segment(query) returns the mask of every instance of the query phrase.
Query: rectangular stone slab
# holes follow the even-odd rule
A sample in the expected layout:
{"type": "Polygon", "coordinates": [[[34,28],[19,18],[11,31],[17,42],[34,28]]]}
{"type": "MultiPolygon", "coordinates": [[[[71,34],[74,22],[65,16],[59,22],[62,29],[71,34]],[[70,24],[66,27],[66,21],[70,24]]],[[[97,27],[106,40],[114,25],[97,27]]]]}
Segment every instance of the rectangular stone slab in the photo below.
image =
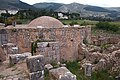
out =
{"type": "Polygon", "coordinates": [[[30,80],[44,80],[44,71],[39,71],[37,72],[29,73],[29,76],[30,80]]]}
{"type": "Polygon", "coordinates": [[[37,56],[32,56],[27,58],[26,61],[28,69],[30,73],[44,70],[44,56],[42,55],[35,55],[37,56]]]}

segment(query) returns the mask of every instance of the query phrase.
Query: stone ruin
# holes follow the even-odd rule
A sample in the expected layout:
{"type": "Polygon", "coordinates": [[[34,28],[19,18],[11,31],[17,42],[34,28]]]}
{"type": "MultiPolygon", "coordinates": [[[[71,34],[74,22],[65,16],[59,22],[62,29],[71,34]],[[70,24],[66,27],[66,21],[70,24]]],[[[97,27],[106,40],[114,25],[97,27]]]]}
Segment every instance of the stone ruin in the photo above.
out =
{"type": "Polygon", "coordinates": [[[85,75],[87,76],[91,76],[92,72],[92,64],[88,63],[86,63],[85,66],[85,75]]]}
{"type": "Polygon", "coordinates": [[[45,69],[49,70],[54,68],[53,67],[51,64],[46,64],[45,67],[45,69]]]}
{"type": "MultiPolygon", "coordinates": [[[[79,60],[80,60],[82,65],[84,65],[85,63],[84,69],[85,67],[85,75],[87,76],[91,76],[92,69],[95,70],[100,70],[107,69],[109,66],[112,67],[112,71],[117,71],[120,69],[119,64],[120,66],[120,54],[119,56],[120,50],[119,52],[120,47],[120,43],[118,44],[117,44],[120,40],[120,39],[112,37],[104,37],[100,36],[96,37],[95,36],[91,37],[91,28],[89,25],[85,26],[81,26],[77,25],[73,26],[66,26],[62,24],[61,23],[61,22],[57,20],[57,21],[50,18],[50,20],[54,20],[52,22],[50,21],[47,23],[43,23],[45,22],[41,21],[47,18],[38,18],[37,22],[36,19],[32,21],[29,25],[23,26],[14,27],[10,26],[0,29],[0,56],[0,62],[5,60],[6,55],[10,54],[9,61],[10,59],[10,64],[15,64],[26,60],[27,65],[29,72],[29,79],[32,80],[44,80],[44,64],[52,62],[52,61],[59,62],[66,60],[68,61],[79,60]],[[36,53],[33,55],[37,55],[36,56],[32,56],[27,53],[27,55],[23,53],[27,52],[31,52],[32,45],[31,47],[31,44],[37,42],[36,53]],[[103,45],[104,44],[115,44],[108,48],[107,49],[107,54],[105,51],[101,52],[101,48],[99,46],[103,45]],[[84,42],[90,43],[94,45],[85,45],[84,42]],[[18,54],[21,53],[23,54],[18,54]],[[90,64],[86,64],[87,63],[88,63],[90,64]]],[[[49,71],[50,72],[51,80],[57,79],[58,80],[76,80],[76,76],[69,71],[66,67],[60,67],[55,69],[51,69],[54,67],[50,65],[46,65],[48,66],[45,66],[49,71]]],[[[63,63],[61,66],[65,66],[63,63]]]]}
{"type": "Polygon", "coordinates": [[[45,62],[48,63],[55,61],[53,62],[59,62],[60,60],[60,47],[58,42],[40,42],[38,43],[37,44],[37,48],[38,46],[37,50],[38,54],[43,55],[44,55],[45,59],[45,62]]]}
{"type": "Polygon", "coordinates": [[[27,58],[26,61],[29,73],[29,79],[32,80],[44,80],[44,60],[45,60],[43,55],[38,55],[36,56],[32,56],[27,58]]]}
{"type": "Polygon", "coordinates": [[[44,47],[46,48],[39,47],[37,53],[42,54],[44,51],[45,55],[43,56],[48,57],[45,59],[49,59],[47,61],[51,60],[51,56],[53,60],[59,61],[66,60],[70,61],[77,60],[78,58],[78,46],[81,42],[82,44],[84,40],[88,42],[89,44],[91,41],[91,27],[90,25],[84,26],[78,26],[80,25],[74,26],[66,26],[64,25],[58,20],[48,16],[45,16],[38,18],[30,22],[30,24],[26,25],[16,25],[15,27],[11,26],[6,27],[1,29],[0,32],[0,45],[4,45],[8,43],[12,43],[16,45],[17,48],[18,46],[19,52],[19,53],[30,52],[31,52],[31,47],[32,42],[37,42],[35,41],[40,40],[41,43],[40,44],[47,42],[49,42],[49,44],[54,44],[49,47],[51,48],[44,47]],[[49,53],[47,51],[48,48],[50,50],[49,53]],[[42,53],[40,49],[43,49],[43,51],[42,53]],[[53,48],[51,47],[55,47],[55,49],[53,48]],[[46,50],[44,50],[45,48],[46,50]],[[46,54],[50,54],[48,55],[46,54]]]}
{"type": "Polygon", "coordinates": [[[77,76],[73,74],[65,67],[58,67],[60,68],[52,69],[49,71],[50,79],[51,80],[77,80],[76,77],[77,76]]]}
{"type": "Polygon", "coordinates": [[[45,62],[43,61],[45,61],[45,57],[42,55],[35,55],[37,56],[33,56],[27,57],[26,62],[28,68],[29,74],[29,79],[32,80],[44,80],[44,69],[47,68],[45,69],[49,70],[49,74],[50,78],[49,80],[77,80],[76,77],[76,75],[72,74],[66,67],[62,67],[54,68],[53,70],[53,66],[50,64],[46,64],[45,66],[45,62]]]}
{"type": "Polygon", "coordinates": [[[7,44],[8,42],[8,34],[6,30],[5,29],[1,29],[0,32],[0,45],[7,44]]]}
{"type": "Polygon", "coordinates": [[[6,55],[2,48],[0,48],[0,64],[4,61],[6,60],[6,55]]]}
{"type": "Polygon", "coordinates": [[[27,52],[26,52],[22,54],[15,54],[9,55],[9,61],[10,65],[13,65],[18,63],[18,62],[26,60],[26,58],[31,56],[31,53],[27,52]]]}
{"type": "Polygon", "coordinates": [[[119,37],[109,37],[97,36],[91,36],[91,43],[95,45],[99,45],[108,44],[116,44],[120,41],[119,37]]]}

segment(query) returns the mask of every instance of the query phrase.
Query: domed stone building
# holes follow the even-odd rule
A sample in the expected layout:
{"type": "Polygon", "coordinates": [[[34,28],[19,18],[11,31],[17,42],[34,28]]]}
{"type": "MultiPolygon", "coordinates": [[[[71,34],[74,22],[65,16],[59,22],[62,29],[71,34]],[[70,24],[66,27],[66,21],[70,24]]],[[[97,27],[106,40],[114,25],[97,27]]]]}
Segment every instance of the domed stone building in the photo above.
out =
{"type": "Polygon", "coordinates": [[[37,45],[36,50],[34,54],[41,54],[45,56],[46,58],[46,62],[49,61],[56,61],[69,60],[67,61],[73,60],[77,60],[79,55],[78,52],[78,45],[83,42],[84,39],[86,39],[89,43],[91,39],[91,27],[89,26],[82,26],[76,25],[72,26],[64,25],[58,20],[54,18],[47,16],[43,16],[38,18],[37,18],[32,21],[27,25],[23,26],[22,25],[20,26],[13,27],[3,28],[7,31],[8,35],[7,40],[8,43],[13,43],[17,45],[19,49],[19,53],[27,52],[31,52],[32,47],[34,47],[30,45],[36,42],[37,42],[37,45]]]}
{"type": "Polygon", "coordinates": [[[63,23],[58,20],[52,17],[47,16],[43,16],[38,18],[37,18],[30,22],[28,26],[29,27],[34,27],[41,26],[45,28],[57,28],[65,26],[62,24],[63,23]]]}

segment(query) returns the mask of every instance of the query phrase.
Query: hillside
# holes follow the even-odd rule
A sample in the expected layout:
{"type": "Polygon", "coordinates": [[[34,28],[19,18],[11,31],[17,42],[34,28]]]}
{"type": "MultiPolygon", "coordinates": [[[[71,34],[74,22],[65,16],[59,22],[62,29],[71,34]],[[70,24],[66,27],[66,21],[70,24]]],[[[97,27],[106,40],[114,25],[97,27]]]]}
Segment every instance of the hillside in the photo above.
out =
{"type": "Polygon", "coordinates": [[[106,7],[106,9],[115,11],[120,12],[120,7],[106,7]]]}
{"type": "Polygon", "coordinates": [[[110,9],[109,11],[108,9],[96,6],[87,5],[76,3],[75,2],[70,4],[55,3],[38,3],[33,5],[34,7],[42,9],[52,9],[57,12],[69,13],[67,12],[72,13],[78,13],[82,15],[80,16],[87,17],[92,16],[96,16],[100,17],[98,16],[102,17],[100,16],[105,17],[106,16],[110,13],[110,9]]]}
{"type": "Polygon", "coordinates": [[[33,5],[34,7],[42,9],[46,9],[50,10],[51,9],[55,10],[59,8],[65,4],[59,3],[49,3],[43,2],[45,3],[37,3],[33,5]]]}
{"type": "Polygon", "coordinates": [[[16,10],[21,9],[34,9],[34,7],[33,6],[23,2],[19,0],[0,0],[0,9],[18,9],[16,10]]]}

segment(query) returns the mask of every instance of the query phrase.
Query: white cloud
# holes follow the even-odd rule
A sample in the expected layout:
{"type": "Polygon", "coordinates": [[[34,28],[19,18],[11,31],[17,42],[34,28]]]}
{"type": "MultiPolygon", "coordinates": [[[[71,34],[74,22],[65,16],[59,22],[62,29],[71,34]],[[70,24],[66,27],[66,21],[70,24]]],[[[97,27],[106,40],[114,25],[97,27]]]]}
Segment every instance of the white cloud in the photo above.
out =
{"type": "Polygon", "coordinates": [[[120,1],[118,0],[20,0],[29,4],[33,4],[41,2],[53,2],[64,3],[68,4],[73,2],[77,2],[83,4],[93,5],[96,6],[109,7],[120,7],[120,1]]]}

